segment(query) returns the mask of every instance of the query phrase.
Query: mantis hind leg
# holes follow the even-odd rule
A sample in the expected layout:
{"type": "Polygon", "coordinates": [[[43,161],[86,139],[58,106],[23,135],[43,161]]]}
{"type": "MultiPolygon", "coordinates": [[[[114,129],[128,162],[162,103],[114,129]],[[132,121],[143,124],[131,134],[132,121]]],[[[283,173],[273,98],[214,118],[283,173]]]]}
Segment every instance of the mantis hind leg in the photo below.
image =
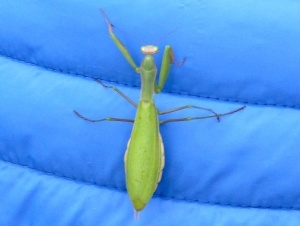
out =
{"type": "Polygon", "coordinates": [[[128,122],[132,122],[133,124],[134,120],[130,119],[114,118],[109,118],[111,117],[96,120],[90,119],[86,117],[85,117],[80,114],[75,110],[73,112],[79,117],[84,120],[91,122],[96,122],[109,121],[113,121],[128,122]]]}
{"type": "MultiPolygon", "coordinates": [[[[134,122],[135,121],[131,119],[113,118],[109,117],[101,119],[95,119],[97,120],[91,119],[90,119],[80,114],[75,110],[73,112],[79,117],[84,120],[91,122],[95,122],[110,121],[130,122],[134,122]]],[[[114,90],[118,93],[124,98],[131,104],[136,108],[137,108],[137,104],[136,104],[128,97],[118,89],[116,87],[112,86],[107,86],[102,83],[99,79],[93,79],[104,87],[106,88],[110,88],[114,90]]]]}
{"type": "Polygon", "coordinates": [[[180,107],[164,111],[160,112],[159,110],[158,113],[160,115],[161,115],[170,113],[182,110],[189,108],[194,108],[202,110],[208,111],[214,114],[218,121],[220,121],[220,119],[217,113],[215,112],[211,109],[201,107],[190,105],[186,105],[181,107],[180,107]]]}
{"type": "Polygon", "coordinates": [[[131,104],[136,108],[137,108],[137,104],[128,97],[117,88],[114,86],[109,86],[105,85],[98,79],[93,79],[104,87],[106,88],[110,88],[117,92],[119,94],[131,104]]]}
{"type": "MultiPolygon", "coordinates": [[[[160,124],[163,124],[173,122],[188,121],[193,120],[197,120],[211,118],[218,118],[235,113],[246,108],[246,106],[242,106],[244,107],[241,107],[232,111],[226,113],[213,115],[209,116],[197,117],[190,117],[182,118],[172,119],[160,121],[160,124]]],[[[181,110],[183,109],[178,109],[181,110]]],[[[171,112],[166,112],[169,113],[171,112]]]]}

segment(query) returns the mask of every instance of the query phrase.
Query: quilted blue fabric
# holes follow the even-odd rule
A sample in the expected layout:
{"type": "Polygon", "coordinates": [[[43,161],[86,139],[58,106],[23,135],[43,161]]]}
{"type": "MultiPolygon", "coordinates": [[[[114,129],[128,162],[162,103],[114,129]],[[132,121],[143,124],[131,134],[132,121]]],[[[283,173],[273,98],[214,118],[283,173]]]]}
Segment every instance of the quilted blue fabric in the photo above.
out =
{"type": "MultiPolygon", "coordinates": [[[[291,0],[283,1],[220,0],[200,1],[115,1],[100,2],[92,0],[80,1],[50,1],[17,0],[1,2],[0,9],[0,226],[41,226],[150,225],[193,225],[298,226],[300,221],[300,163],[300,119],[299,115],[300,97],[300,2],[291,0]],[[165,110],[189,104],[211,108],[220,114],[247,105],[246,109],[238,113],[222,118],[220,124],[214,119],[165,124],[160,126],[165,148],[166,163],[162,179],[153,198],[141,213],[140,222],[135,222],[133,218],[133,208],[126,192],[123,157],[132,127],[131,123],[112,122],[90,123],[80,119],[73,114],[74,108],[89,118],[117,117],[134,119],[136,109],[115,92],[99,85],[91,78],[100,78],[105,84],[114,85],[137,103],[139,96],[140,77],[132,69],[110,39],[105,21],[99,11],[100,7],[104,9],[115,27],[115,32],[126,46],[137,63],[141,62],[140,43],[121,32],[123,30],[150,44],[155,40],[177,27],[181,29],[157,43],[161,49],[156,58],[159,69],[164,45],[172,44],[177,60],[187,57],[185,64],[179,68],[173,65],[163,93],[155,97],[158,109],[165,110]]],[[[194,109],[189,109],[162,116],[161,119],[203,116],[208,113],[194,109]]]]}

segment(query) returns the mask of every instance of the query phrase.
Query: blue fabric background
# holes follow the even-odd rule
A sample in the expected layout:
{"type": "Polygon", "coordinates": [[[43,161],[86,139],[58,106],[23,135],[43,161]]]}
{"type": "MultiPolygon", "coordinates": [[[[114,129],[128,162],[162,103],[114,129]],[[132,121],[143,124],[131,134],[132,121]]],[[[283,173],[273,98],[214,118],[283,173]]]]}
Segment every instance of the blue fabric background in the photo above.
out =
{"type": "MultiPolygon", "coordinates": [[[[299,139],[300,127],[299,111],[300,101],[300,3],[292,0],[282,1],[221,0],[201,1],[106,1],[49,1],[1,1],[0,8],[0,190],[0,225],[35,225],[39,226],[66,225],[247,225],[299,225],[300,217],[300,163],[299,139]],[[187,57],[186,63],[181,67],[172,66],[169,78],[163,93],[155,97],[158,108],[164,110],[189,104],[212,108],[221,114],[247,104],[246,110],[223,118],[219,124],[215,119],[161,125],[161,132],[165,146],[166,164],[162,178],[154,197],[143,211],[139,222],[133,221],[133,209],[126,192],[123,157],[133,124],[116,122],[88,123],[73,115],[74,108],[89,118],[117,117],[134,119],[135,109],[116,93],[102,87],[90,78],[100,78],[107,84],[113,84],[134,100],[138,101],[140,80],[110,39],[105,21],[99,11],[100,7],[104,9],[114,25],[149,43],[180,26],[180,30],[159,42],[161,50],[156,57],[159,68],[164,45],[172,44],[177,60],[187,57]]],[[[114,31],[131,53],[137,64],[141,62],[140,43],[117,30],[114,31]]],[[[206,115],[204,111],[189,109],[161,117],[161,119],[206,115]]]]}

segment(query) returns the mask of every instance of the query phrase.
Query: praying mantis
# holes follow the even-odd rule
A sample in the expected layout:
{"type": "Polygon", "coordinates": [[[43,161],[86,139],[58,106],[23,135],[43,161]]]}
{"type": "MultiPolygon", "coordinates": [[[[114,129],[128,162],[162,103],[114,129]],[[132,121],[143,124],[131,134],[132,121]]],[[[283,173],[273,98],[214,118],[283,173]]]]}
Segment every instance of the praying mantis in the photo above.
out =
{"type": "Polygon", "coordinates": [[[137,104],[115,87],[105,85],[98,79],[94,80],[104,87],[113,89],[118,93],[137,109],[135,119],[105,118],[97,120],[93,120],[85,117],[74,110],[75,114],[84,120],[92,122],[111,121],[131,122],[134,123],[131,135],[127,145],[127,149],[124,156],[126,180],[126,185],[129,196],[133,205],[135,214],[143,210],[153,195],[161,179],[165,161],[164,152],[164,147],[161,135],[159,130],[159,126],[165,123],[195,120],[210,118],[216,118],[220,121],[220,117],[238,112],[246,107],[244,106],[232,111],[222,114],[218,114],[210,109],[191,105],[187,105],[169,110],[163,111],[159,111],[154,102],[154,93],[158,94],[162,91],[169,74],[170,67],[173,62],[179,66],[185,62],[186,57],[180,63],[175,60],[173,51],[171,46],[166,46],[163,57],[158,84],[156,82],[157,69],[154,60],[153,55],[159,51],[158,46],[152,45],[146,45],[141,47],[141,51],[145,56],[141,63],[140,67],[137,66],[126,48],[116,36],[113,32],[113,27],[104,11],[100,9],[107,24],[110,36],[118,48],[124,56],[135,72],[139,73],[141,77],[141,87],[140,100],[137,104]],[[212,115],[201,117],[192,117],[171,119],[159,121],[158,116],[189,108],[193,108],[208,111],[212,115]]]}

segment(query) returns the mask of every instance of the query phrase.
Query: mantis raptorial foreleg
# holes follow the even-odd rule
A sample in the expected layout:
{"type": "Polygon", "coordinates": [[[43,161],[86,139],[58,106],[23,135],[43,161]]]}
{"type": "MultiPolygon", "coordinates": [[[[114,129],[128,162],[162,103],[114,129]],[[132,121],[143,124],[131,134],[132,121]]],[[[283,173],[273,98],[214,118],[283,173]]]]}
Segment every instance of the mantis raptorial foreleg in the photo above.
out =
{"type": "MultiPolygon", "coordinates": [[[[177,65],[180,66],[185,62],[186,58],[185,56],[182,61],[180,63],[175,60],[174,53],[171,46],[166,46],[165,49],[162,62],[161,67],[159,78],[159,82],[157,86],[157,84],[155,84],[155,93],[159,93],[161,92],[168,77],[170,66],[173,62],[177,65]]],[[[108,17],[102,9],[100,9],[105,18],[106,23],[107,23],[110,36],[118,48],[124,56],[125,58],[131,66],[135,71],[135,72],[140,73],[141,68],[137,66],[126,48],[122,43],[115,35],[113,32],[113,26],[109,21],[108,17]]],[[[142,53],[146,49],[141,49],[142,53]]],[[[156,51],[155,50],[154,48],[154,52],[158,52],[158,48],[156,51]]],[[[153,48],[150,50],[153,51],[153,48]]],[[[145,46],[148,47],[150,46],[145,46]]]]}
{"type": "Polygon", "coordinates": [[[185,62],[186,58],[185,56],[182,61],[182,62],[179,63],[175,60],[174,53],[171,46],[166,46],[165,49],[161,66],[160,72],[158,86],[155,82],[155,88],[154,90],[157,94],[161,92],[162,91],[169,74],[170,66],[173,63],[171,62],[175,62],[177,66],[180,66],[185,62]]]}
{"type": "Polygon", "coordinates": [[[101,8],[100,10],[102,14],[103,14],[109,30],[110,36],[118,48],[122,53],[128,62],[134,70],[138,73],[139,73],[139,68],[135,63],[130,54],[126,48],[122,43],[115,35],[113,32],[113,26],[109,21],[107,16],[103,10],[101,8]]]}

